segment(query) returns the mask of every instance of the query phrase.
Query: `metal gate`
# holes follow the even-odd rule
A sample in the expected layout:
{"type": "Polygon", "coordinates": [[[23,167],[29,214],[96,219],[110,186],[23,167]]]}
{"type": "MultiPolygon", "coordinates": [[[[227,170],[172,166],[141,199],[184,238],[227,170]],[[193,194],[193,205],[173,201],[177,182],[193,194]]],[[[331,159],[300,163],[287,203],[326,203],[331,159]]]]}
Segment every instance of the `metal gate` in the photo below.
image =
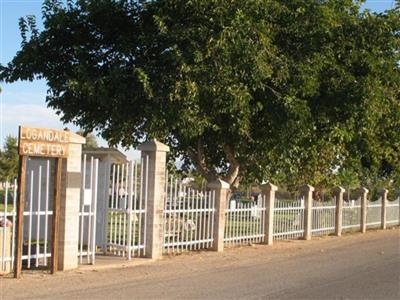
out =
{"type": "Polygon", "coordinates": [[[134,256],[144,256],[146,252],[146,227],[148,188],[148,168],[143,167],[148,165],[149,158],[145,157],[138,161],[130,161],[124,164],[113,164],[111,167],[110,191],[106,219],[106,252],[113,255],[126,257],[130,259],[134,256]]]}
{"type": "Polygon", "coordinates": [[[79,217],[79,234],[78,255],[80,264],[86,263],[91,264],[95,264],[96,244],[96,219],[98,182],[99,176],[98,172],[99,160],[92,157],[90,158],[89,163],[86,155],[84,155],[81,167],[82,180],[81,187],[79,217]]]}

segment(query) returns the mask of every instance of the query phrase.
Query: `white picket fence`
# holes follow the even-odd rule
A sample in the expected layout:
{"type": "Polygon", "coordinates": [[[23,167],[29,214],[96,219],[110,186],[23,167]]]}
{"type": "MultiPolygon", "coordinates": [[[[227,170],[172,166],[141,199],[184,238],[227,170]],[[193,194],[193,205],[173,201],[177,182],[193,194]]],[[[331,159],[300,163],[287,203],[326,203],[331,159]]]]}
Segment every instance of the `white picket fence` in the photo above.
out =
{"type": "Polygon", "coordinates": [[[227,246],[244,245],[258,243],[263,243],[265,236],[265,198],[259,197],[258,201],[245,203],[237,202],[231,202],[229,207],[225,211],[224,245],[227,246]]]}
{"type": "Polygon", "coordinates": [[[298,239],[304,235],[304,213],[305,209],[304,204],[304,199],[292,200],[282,200],[276,199],[274,206],[273,231],[273,239],[279,240],[292,239],[298,239]]]}
{"type": "Polygon", "coordinates": [[[331,201],[323,201],[325,202],[317,201],[313,200],[312,213],[312,235],[327,235],[335,232],[335,225],[336,203],[336,199],[332,199],[331,201]]]}
{"type": "Polygon", "coordinates": [[[165,191],[164,218],[164,253],[168,254],[173,253],[180,253],[185,251],[205,249],[212,247],[213,243],[214,220],[215,206],[215,192],[203,190],[196,190],[182,184],[181,180],[175,179],[171,175],[166,182],[165,191]]]}
{"type": "Polygon", "coordinates": [[[148,156],[138,161],[131,161],[125,164],[113,164],[111,174],[111,187],[108,211],[108,219],[106,229],[107,234],[106,251],[110,254],[126,257],[130,259],[135,256],[144,256],[146,253],[146,224],[148,196],[148,179],[149,175],[147,166],[149,160],[148,156]]]}
{"type": "Polygon", "coordinates": [[[359,229],[361,225],[361,197],[356,200],[343,201],[342,220],[342,229],[344,230],[359,229]]]}

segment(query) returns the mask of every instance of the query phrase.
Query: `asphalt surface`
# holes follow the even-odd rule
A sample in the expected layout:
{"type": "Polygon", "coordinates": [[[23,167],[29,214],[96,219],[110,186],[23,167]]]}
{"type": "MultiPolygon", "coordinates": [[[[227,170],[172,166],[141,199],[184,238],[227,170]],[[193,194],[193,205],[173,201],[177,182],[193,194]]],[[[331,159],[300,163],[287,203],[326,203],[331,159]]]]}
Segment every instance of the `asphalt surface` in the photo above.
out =
{"type": "Polygon", "coordinates": [[[5,278],[0,279],[0,299],[400,299],[400,230],[397,228],[384,231],[371,231],[364,234],[359,233],[337,237],[316,238],[311,241],[280,242],[272,246],[260,245],[229,249],[222,253],[208,252],[185,254],[138,266],[101,270],[95,268],[68,272],[53,276],[37,273],[28,273],[20,280],[5,278]]]}

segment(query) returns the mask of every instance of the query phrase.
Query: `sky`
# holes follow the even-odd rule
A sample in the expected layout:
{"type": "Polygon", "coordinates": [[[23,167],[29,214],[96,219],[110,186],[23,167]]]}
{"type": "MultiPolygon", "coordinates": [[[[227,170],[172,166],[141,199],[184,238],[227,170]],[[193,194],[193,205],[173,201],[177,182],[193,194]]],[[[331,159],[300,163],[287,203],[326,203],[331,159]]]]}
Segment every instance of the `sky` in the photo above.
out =
{"type": "MultiPolygon", "coordinates": [[[[0,143],[2,144],[6,136],[11,135],[17,136],[18,130],[18,125],[23,125],[37,127],[43,127],[59,129],[63,129],[67,127],[71,130],[75,131],[79,129],[71,124],[62,124],[54,111],[46,106],[45,99],[47,88],[45,80],[36,80],[32,82],[18,82],[6,85],[4,83],[0,83],[2,90],[0,94],[0,143]]],[[[41,29],[40,21],[42,0],[0,0],[0,63],[4,65],[11,60],[20,47],[21,39],[18,24],[18,19],[22,16],[31,15],[35,15],[38,21],[38,28],[41,29]]],[[[363,7],[377,12],[381,12],[394,6],[394,0],[367,0],[363,7]]],[[[138,152],[132,150],[124,152],[132,159],[138,157],[138,152]]],[[[106,141],[99,139],[101,146],[106,146],[106,141]]]]}

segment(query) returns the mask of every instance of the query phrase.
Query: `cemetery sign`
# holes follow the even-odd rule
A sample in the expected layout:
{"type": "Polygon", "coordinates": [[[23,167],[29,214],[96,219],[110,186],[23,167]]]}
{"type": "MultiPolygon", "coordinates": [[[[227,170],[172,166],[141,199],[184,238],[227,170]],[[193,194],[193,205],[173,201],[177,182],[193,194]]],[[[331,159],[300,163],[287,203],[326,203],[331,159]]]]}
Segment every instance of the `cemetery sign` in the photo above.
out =
{"type": "Polygon", "coordinates": [[[37,156],[42,157],[55,158],[53,203],[51,247],[51,273],[54,274],[58,269],[58,246],[60,226],[61,187],[61,183],[63,159],[68,157],[70,137],[70,132],[51,129],[26,127],[20,125],[19,130],[18,150],[19,152],[19,166],[16,215],[16,241],[14,265],[14,278],[21,278],[22,266],[23,232],[24,214],[26,178],[27,158],[31,156],[37,156]]]}
{"type": "Polygon", "coordinates": [[[70,134],[69,131],[62,131],[50,129],[42,128],[37,128],[25,127],[21,126],[19,136],[19,155],[24,156],[56,157],[60,158],[64,158],[68,157],[69,143],[70,134]]]}

